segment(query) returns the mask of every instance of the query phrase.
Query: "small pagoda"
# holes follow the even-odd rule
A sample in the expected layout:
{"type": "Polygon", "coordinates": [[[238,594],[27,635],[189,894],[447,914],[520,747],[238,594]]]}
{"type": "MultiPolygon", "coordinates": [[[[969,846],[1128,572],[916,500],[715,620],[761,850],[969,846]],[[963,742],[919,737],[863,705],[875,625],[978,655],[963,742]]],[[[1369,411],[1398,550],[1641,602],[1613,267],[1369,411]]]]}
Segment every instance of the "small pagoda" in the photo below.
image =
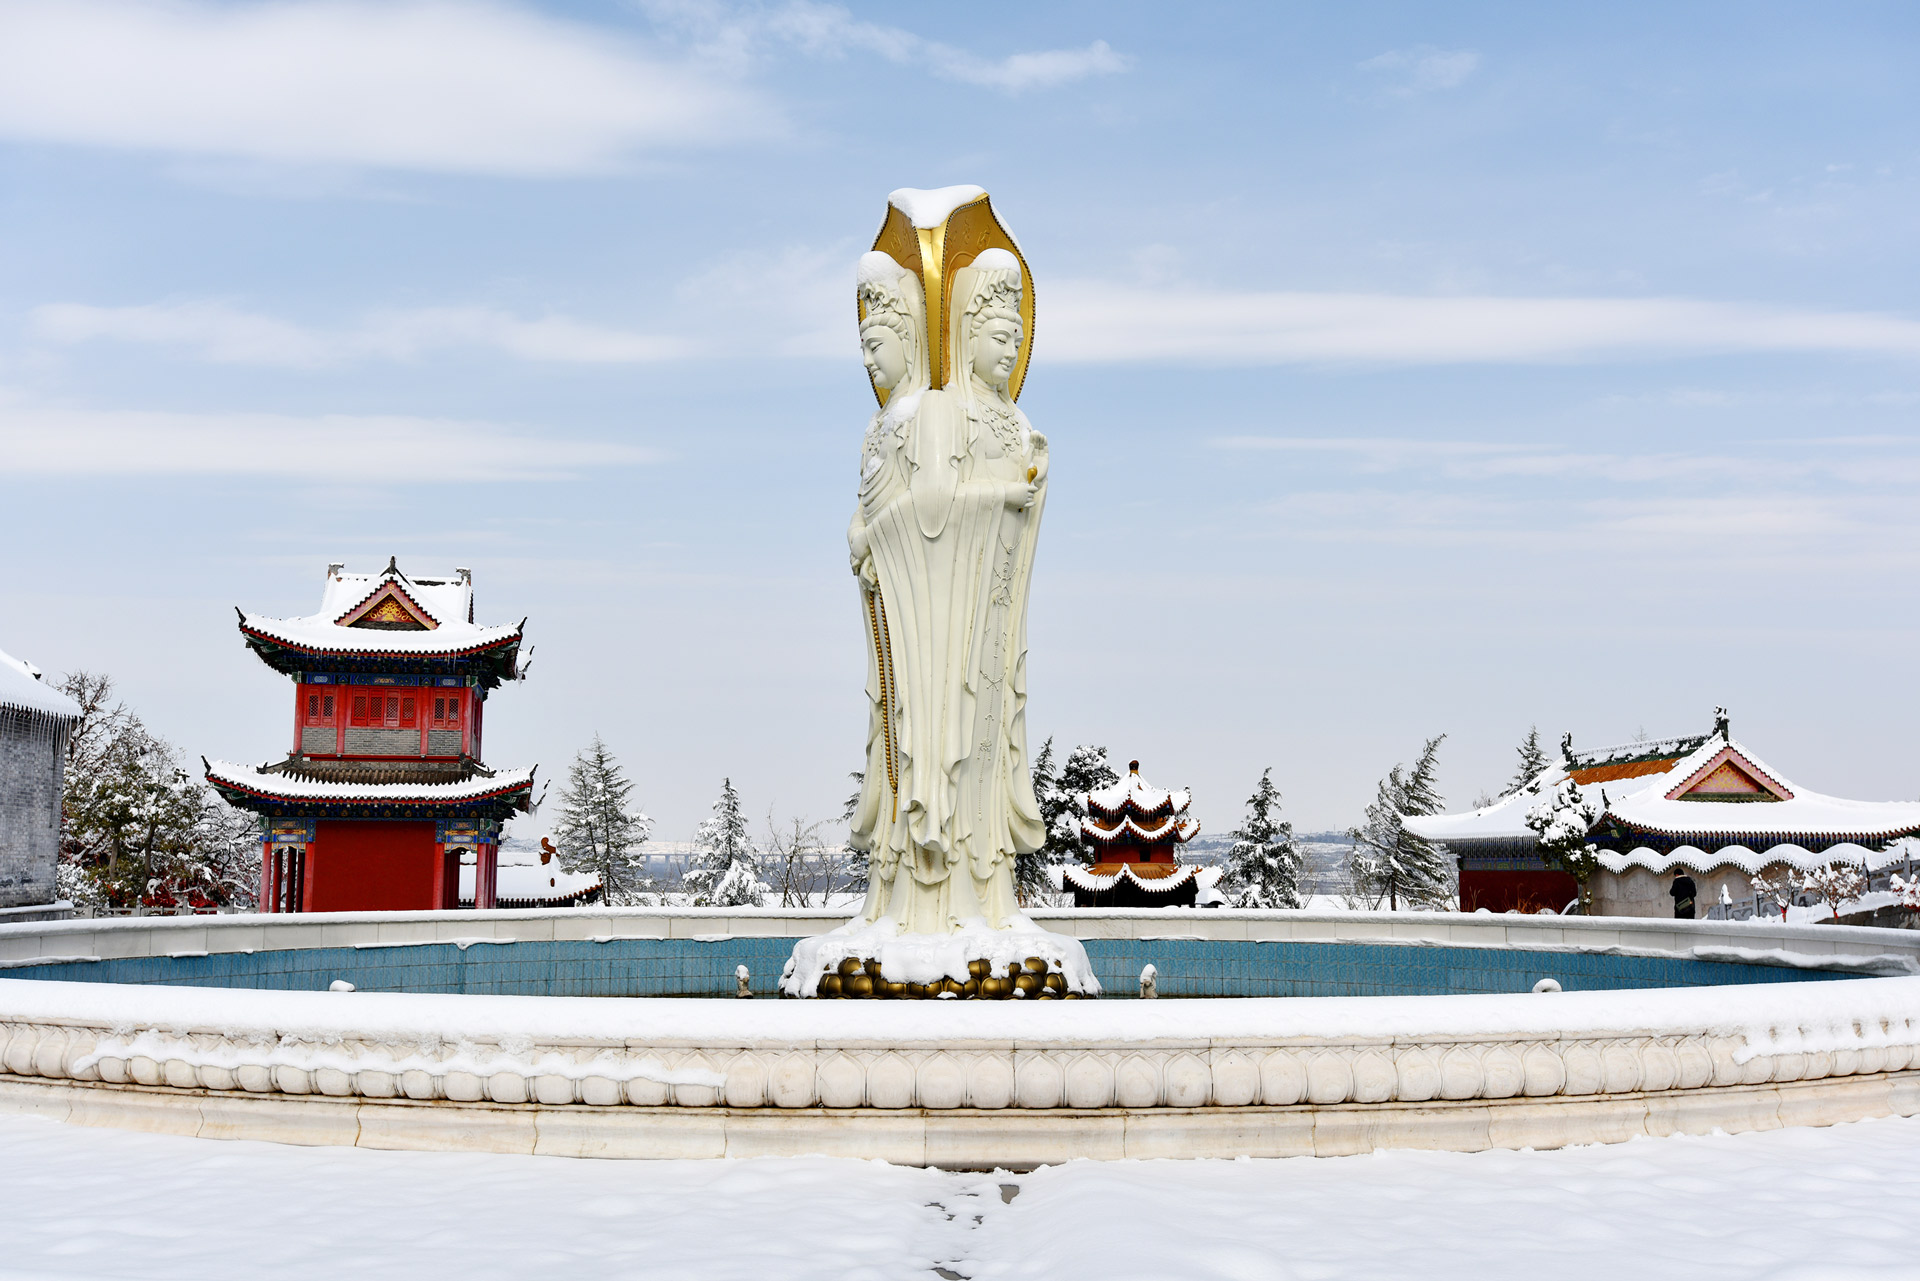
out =
{"type": "Polygon", "coordinates": [[[1129,761],[1129,777],[1109,787],[1086,793],[1079,798],[1085,814],[1079,821],[1082,838],[1096,850],[1092,866],[1063,868],[1065,885],[1073,890],[1076,907],[1146,907],[1193,906],[1199,890],[1196,866],[1178,863],[1177,848],[1199,834],[1200,823],[1187,817],[1191,799],[1190,790],[1164,791],[1151,786],[1140,777],[1138,760],[1129,761]]]}
{"type": "Polygon", "coordinates": [[[471,571],[457,568],[451,577],[411,578],[393,560],[378,574],[349,574],[341,564],[329,565],[318,614],[280,620],[238,611],[242,640],[265,664],[293,680],[295,699],[291,749],[285,759],[253,766],[203,760],[207,780],[226,800],[263,816],[261,912],[451,909],[460,906],[462,854],[469,856],[469,898],[479,909],[496,906],[499,839],[505,820],[532,807],[535,768],[495,771],[482,763],[483,710],[487,696],[504,682],[519,679],[523,627],[475,624],[471,571]]]}

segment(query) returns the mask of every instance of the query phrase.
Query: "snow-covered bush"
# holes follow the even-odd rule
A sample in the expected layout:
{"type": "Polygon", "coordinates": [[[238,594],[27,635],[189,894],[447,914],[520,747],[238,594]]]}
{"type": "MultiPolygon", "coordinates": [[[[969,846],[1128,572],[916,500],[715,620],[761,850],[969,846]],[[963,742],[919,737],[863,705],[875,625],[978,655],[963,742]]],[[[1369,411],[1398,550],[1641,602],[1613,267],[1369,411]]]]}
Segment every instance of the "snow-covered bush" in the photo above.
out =
{"type": "Polygon", "coordinates": [[[1920,911],[1920,876],[1908,880],[1895,872],[1890,879],[1890,887],[1898,897],[1898,905],[1909,910],[1920,911]]]}
{"type": "Polygon", "coordinates": [[[1778,877],[1771,879],[1757,875],[1749,878],[1755,895],[1764,899],[1772,898],[1784,921],[1795,891],[1790,870],[1783,870],[1778,877]]]}
{"type": "Polygon", "coordinates": [[[1570,777],[1530,809],[1524,820],[1525,824],[1536,833],[1536,850],[1547,867],[1573,875],[1578,885],[1580,906],[1583,914],[1591,914],[1590,878],[1600,867],[1598,847],[1587,838],[1600,816],[1600,806],[1584,797],[1578,784],[1570,777]]]}

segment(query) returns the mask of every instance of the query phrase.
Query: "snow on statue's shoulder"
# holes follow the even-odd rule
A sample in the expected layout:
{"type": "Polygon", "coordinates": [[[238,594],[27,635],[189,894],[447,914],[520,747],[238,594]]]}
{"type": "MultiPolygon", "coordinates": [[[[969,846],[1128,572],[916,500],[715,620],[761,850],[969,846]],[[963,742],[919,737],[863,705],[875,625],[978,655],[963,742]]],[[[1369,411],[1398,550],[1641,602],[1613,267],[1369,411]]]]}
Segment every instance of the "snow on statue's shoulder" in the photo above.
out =
{"type": "Polygon", "coordinates": [[[957,185],[929,190],[902,188],[889,193],[889,204],[901,211],[916,228],[929,229],[941,226],[954,211],[987,195],[983,188],[972,185],[957,185]]]}

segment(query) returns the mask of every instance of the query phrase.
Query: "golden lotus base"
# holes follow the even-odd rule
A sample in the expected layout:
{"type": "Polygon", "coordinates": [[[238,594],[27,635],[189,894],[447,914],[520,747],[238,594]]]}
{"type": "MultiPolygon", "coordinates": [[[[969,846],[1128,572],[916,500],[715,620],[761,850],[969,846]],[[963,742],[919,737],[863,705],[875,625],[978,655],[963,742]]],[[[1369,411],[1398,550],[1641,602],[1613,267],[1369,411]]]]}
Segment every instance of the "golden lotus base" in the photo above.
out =
{"type": "Polygon", "coordinates": [[[936,999],[961,1000],[1038,999],[1082,999],[1085,994],[1069,991],[1065,976],[1041,957],[1029,957],[1022,963],[1009,963],[1005,975],[995,974],[991,962],[980,958],[968,963],[969,978],[964,981],[947,978],[928,983],[897,982],[885,979],[878,958],[846,957],[834,972],[823,976],[816,991],[817,997],[843,999],[936,999]]]}

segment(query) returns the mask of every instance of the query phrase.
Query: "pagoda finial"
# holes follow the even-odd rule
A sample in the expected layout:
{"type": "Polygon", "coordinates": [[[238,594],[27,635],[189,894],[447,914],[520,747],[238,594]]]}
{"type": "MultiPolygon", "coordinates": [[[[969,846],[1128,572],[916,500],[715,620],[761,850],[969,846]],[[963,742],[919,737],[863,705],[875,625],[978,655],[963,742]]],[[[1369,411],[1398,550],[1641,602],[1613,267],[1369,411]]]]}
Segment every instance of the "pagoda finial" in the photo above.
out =
{"type": "Polygon", "coordinates": [[[1138,774],[1140,767],[1140,763],[1137,759],[1129,761],[1129,769],[1131,774],[1138,774]]]}
{"type": "Polygon", "coordinates": [[[1724,740],[1730,740],[1730,718],[1727,707],[1722,706],[1715,707],[1714,734],[1724,740]]]}
{"type": "Polygon", "coordinates": [[[399,575],[400,573],[397,564],[397,556],[390,556],[389,564],[384,573],[392,575],[399,575]]]}

